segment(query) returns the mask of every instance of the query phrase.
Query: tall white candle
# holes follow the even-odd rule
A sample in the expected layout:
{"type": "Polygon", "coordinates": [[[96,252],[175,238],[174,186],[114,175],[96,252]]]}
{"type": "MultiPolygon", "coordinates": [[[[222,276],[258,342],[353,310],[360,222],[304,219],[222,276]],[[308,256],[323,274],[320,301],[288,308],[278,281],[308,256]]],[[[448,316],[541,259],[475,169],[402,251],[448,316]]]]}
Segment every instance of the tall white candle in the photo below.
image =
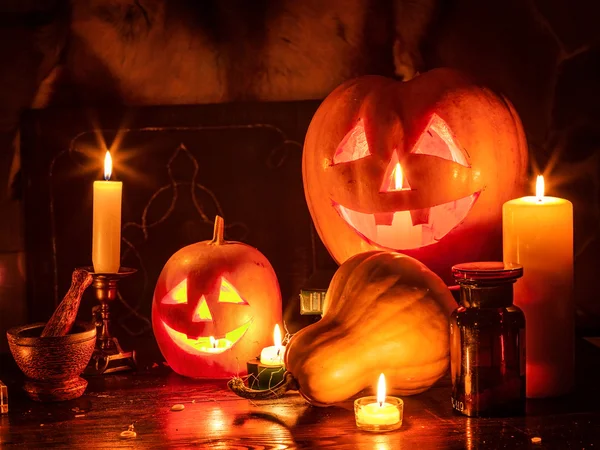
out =
{"type": "Polygon", "coordinates": [[[509,201],[503,205],[503,240],[504,262],[523,264],[524,276],[515,283],[514,303],[523,310],[526,318],[526,396],[531,398],[556,396],[569,392],[573,386],[574,378],[574,311],[573,288],[573,210],[571,202],[560,198],[544,196],[544,180],[539,176],[535,195],[509,201]]]}
{"type": "Polygon", "coordinates": [[[92,260],[95,273],[114,273],[118,272],[120,265],[121,221],[122,182],[110,181],[112,170],[112,161],[110,152],[106,151],[104,169],[105,181],[95,181],[93,187],[93,227],[92,260]]]}

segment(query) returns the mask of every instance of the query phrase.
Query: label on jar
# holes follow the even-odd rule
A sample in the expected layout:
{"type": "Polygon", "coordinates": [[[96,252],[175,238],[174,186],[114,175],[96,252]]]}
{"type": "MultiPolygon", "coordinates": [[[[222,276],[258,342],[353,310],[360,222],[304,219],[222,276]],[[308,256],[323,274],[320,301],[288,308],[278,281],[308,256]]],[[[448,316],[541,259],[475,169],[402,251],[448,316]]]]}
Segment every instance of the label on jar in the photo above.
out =
{"type": "Polygon", "coordinates": [[[456,398],[453,396],[451,397],[452,405],[453,409],[459,412],[464,413],[465,408],[464,401],[461,399],[456,398]]]}

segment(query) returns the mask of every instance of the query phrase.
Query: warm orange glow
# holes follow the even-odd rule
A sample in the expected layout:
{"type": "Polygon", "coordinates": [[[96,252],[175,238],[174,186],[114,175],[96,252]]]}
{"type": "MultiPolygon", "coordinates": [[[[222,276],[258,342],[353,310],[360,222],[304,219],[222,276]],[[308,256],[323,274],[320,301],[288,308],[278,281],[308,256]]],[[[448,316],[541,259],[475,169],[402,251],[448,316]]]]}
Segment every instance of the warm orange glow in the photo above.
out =
{"type": "Polygon", "coordinates": [[[232,348],[244,335],[252,323],[252,318],[245,323],[232,331],[226,333],[224,338],[217,339],[213,337],[200,337],[195,339],[187,337],[185,333],[179,332],[171,328],[164,321],[162,323],[170,338],[179,348],[187,353],[200,355],[211,354],[220,354],[232,348]]]}
{"type": "MultiPolygon", "coordinates": [[[[334,206],[342,218],[369,244],[397,251],[410,250],[436,244],[462,222],[470,212],[480,193],[475,191],[473,194],[451,201],[415,211],[407,210],[381,212],[373,214],[355,210],[334,202],[334,206]]],[[[470,167],[466,152],[460,147],[448,125],[438,116],[434,114],[425,130],[424,130],[411,153],[445,159],[466,167],[470,167]]],[[[397,149],[394,149],[384,174],[379,193],[388,193],[413,190],[404,172],[408,166],[402,167],[397,149]]],[[[371,153],[365,152],[366,139],[362,138],[364,128],[360,122],[355,128],[342,142],[333,163],[344,162],[366,156],[371,153]]]]}
{"type": "Polygon", "coordinates": [[[333,159],[333,164],[345,163],[357,160],[365,157],[371,155],[369,148],[362,120],[359,120],[355,127],[345,136],[335,153],[333,159]]]}
{"type": "MultiPolygon", "coordinates": [[[[223,277],[222,276],[219,297],[219,302],[224,303],[243,304],[247,305],[248,304],[240,295],[230,282],[223,277]]],[[[162,303],[165,304],[183,304],[188,302],[187,295],[187,279],[185,279],[177,285],[163,298],[162,303]]],[[[203,320],[211,320],[212,318],[208,306],[204,297],[203,296],[194,317],[203,320]]]]}
{"type": "Polygon", "coordinates": [[[394,171],[394,182],[395,190],[401,190],[403,185],[403,176],[402,169],[400,165],[400,163],[397,163],[395,168],[394,171]]]}
{"type": "Polygon", "coordinates": [[[229,281],[222,277],[221,280],[221,284],[219,296],[219,302],[225,303],[244,304],[248,303],[242,299],[240,295],[235,288],[229,281]]]}
{"type": "Polygon", "coordinates": [[[209,309],[207,302],[204,296],[202,296],[192,318],[192,322],[203,322],[212,321],[212,316],[209,309]]]}
{"type": "Polygon", "coordinates": [[[109,151],[107,151],[105,156],[104,165],[104,177],[106,181],[110,180],[112,173],[112,158],[109,151]]]}
{"type": "Polygon", "coordinates": [[[277,323],[274,328],[274,343],[275,347],[280,348],[282,345],[282,339],[279,325],[277,323]]]}
{"type": "Polygon", "coordinates": [[[383,373],[381,373],[378,381],[377,396],[377,402],[381,407],[385,403],[386,393],[386,385],[385,378],[383,373]]]}
{"type": "Polygon", "coordinates": [[[394,250],[405,250],[414,249],[437,243],[447,234],[466,218],[477,198],[480,193],[476,193],[460,199],[434,206],[429,209],[429,217],[427,223],[414,224],[412,220],[411,211],[395,211],[388,214],[373,214],[356,211],[338,204],[335,206],[342,218],[369,242],[382,247],[394,250]]]}
{"type": "Polygon", "coordinates": [[[544,179],[543,175],[538,175],[536,181],[536,198],[539,202],[543,201],[543,200],[545,193],[545,186],[544,179]]]}
{"type": "Polygon", "coordinates": [[[163,298],[162,303],[165,304],[182,304],[187,303],[187,279],[185,279],[177,285],[163,298]]]}
{"type": "Polygon", "coordinates": [[[448,126],[438,115],[434,114],[431,119],[429,125],[421,135],[412,153],[435,156],[455,162],[466,167],[470,167],[466,154],[458,144],[448,126]]]}
{"type": "Polygon", "coordinates": [[[397,152],[394,152],[386,170],[382,184],[380,188],[380,192],[391,192],[404,190],[409,191],[411,188],[404,174],[404,172],[398,158],[397,152]]]}

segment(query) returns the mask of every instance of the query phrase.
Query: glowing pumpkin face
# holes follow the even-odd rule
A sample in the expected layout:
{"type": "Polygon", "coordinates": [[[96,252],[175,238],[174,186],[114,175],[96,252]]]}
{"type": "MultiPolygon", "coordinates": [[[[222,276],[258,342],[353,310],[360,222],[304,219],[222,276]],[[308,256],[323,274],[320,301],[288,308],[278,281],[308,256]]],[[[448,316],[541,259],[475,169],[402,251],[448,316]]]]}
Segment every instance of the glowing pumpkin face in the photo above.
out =
{"type": "Polygon", "coordinates": [[[306,199],[317,231],[334,259],[341,264],[355,254],[372,250],[395,250],[416,257],[447,280],[451,279],[450,266],[459,262],[500,257],[501,205],[522,192],[527,160],[526,142],[519,118],[509,102],[450,69],[436,69],[404,83],[376,76],[362,77],[345,83],[328,96],[313,118],[306,137],[303,158],[303,176],[306,199]]]}
{"type": "Polygon", "coordinates": [[[212,241],[205,241],[185,247],[174,254],[163,268],[155,289],[152,312],[153,330],[162,353],[171,367],[179,374],[192,377],[213,378],[228,378],[243,372],[246,367],[246,361],[260,354],[261,349],[272,344],[272,331],[275,324],[281,321],[281,298],[278,283],[272,267],[263,255],[255,249],[242,243],[222,241],[223,221],[218,216],[215,225],[215,236],[212,241]]]}

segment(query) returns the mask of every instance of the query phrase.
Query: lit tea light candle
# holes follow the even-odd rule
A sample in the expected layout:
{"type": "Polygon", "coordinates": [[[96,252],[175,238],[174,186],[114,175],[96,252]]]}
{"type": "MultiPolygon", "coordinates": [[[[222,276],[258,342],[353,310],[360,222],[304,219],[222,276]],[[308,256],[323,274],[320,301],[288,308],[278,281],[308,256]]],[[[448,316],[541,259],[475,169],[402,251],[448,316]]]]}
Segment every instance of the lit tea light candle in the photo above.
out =
{"type": "MultiPolygon", "coordinates": [[[[215,354],[223,353],[225,350],[229,349],[232,345],[231,341],[230,341],[225,338],[217,339],[212,336],[209,336],[209,346],[201,347],[201,349],[203,352],[215,354]]],[[[207,339],[205,338],[201,338],[198,341],[207,339]]]]}
{"type": "Polygon", "coordinates": [[[526,397],[549,397],[564,394],[572,390],[574,379],[574,311],[573,288],[573,210],[571,202],[560,198],[545,196],[543,176],[537,176],[536,195],[508,201],[503,206],[503,250],[505,263],[517,263],[523,265],[524,275],[514,286],[514,303],[523,310],[526,320],[526,397]]]}
{"type": "Polygon", "coordinates": [[[264,347],[261,352],[260,357],[253,359],[247,362],[248,378],[248,384],[250,388],[260,390],[271,389],[282,381],[285,373],[284,357],[286,348],[282,344],[282,340],[279,325],[276,324],[274,328],[274,346],[264,347]]]}
{"type": "Polygon", "coordinates": [[[403,401],[399,398],[386,396],[386,389],[385,378],[382,373],[379,378],[377,390],[377,396],[362,397],[354,401],[355,418],[357,427],[365,431],[382,432],[395,430],[401,427],[403,415],[403,401]]]}
{"type": "Polygon", "coordinates": [[[274,330],[274,346],[270,346],[262,349],[260,357],[260,364],[267,366],[281,366],[283,365],[285,350],[285,346],[282,346],[282,341],[280,329],[278,324],[276,324],[274,330]]]}
{"type": "Polygon", "coordinates": [[[112,170],[112,161],[110,152],[106,151],[104,169],[104,175],[105,181],[95,181],[93,185],[93,218],[92,261],[95,273],[118,273],[120,265],[121,221],[122,182],[110,181],[112,170]]]}

